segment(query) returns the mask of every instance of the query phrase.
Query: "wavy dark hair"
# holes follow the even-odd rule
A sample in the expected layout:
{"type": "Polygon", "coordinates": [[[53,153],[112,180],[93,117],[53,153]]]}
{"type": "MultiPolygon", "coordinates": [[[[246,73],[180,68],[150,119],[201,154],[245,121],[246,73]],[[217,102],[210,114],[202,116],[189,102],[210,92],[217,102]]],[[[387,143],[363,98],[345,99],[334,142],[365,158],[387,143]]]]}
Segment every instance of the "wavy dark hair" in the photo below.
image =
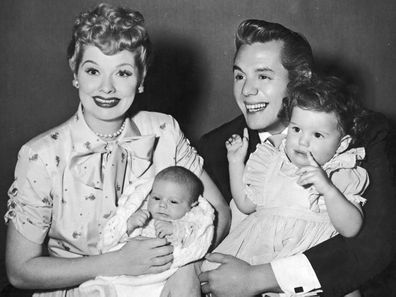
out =
{"type": "MultiPolygon", "coordinates": [[[[274,23],[256,19],[248,19],[239,24],[235,38],[236,53],[234,57],[234,61],[241,46],[246,45],[250,45],[256,43],[264,43],[274,41],[278,41],[282,42],[282,47],[280,55],[282,65],[288,72],[288,77],[289,81],[287,87],[287,92],[290,93],[294,86],[308,80],[310,80],[314,71],[314,61],[312,49],[306,38],[301,34],[291,30],[278,23],[274,23]]],[[[278,118],[287,125],[286,119],[287,115],[285,113],[286,111],[283,107],[278,114],[278,118]]]]}
{"type": "Polygon", "coordinates": [[[139,79],[141,80],[148,67],[151,50],[151,43],[148,34],[144,25],[144,18],[140,12],[131,10],[127,8],[115,7],[105,3],[101,3],[93,9],[87,12],[83,12],[76,18],[73,29],[72,38],[69,44],[67,52],[67,56],[71,68],[74,73],[77,73],[83,54],[84,46],[89,45],[93,45],[99,48],[105,55],[112,55],[124,50],[127,50],[135,54],[135,62],[139,72],[139,79]]]}
{"type": "Polygon", "coordinates": [[[235,39],[236,52],[235,57],[242,45],[250,45],[254,43],[264,43],[272,41],[282,41],[281,63],[288,72],[289,84],[293,85],[300,81],[310,78],[313,71],[314,61],[312,50],[310,45],[306,38],[302,34],[293,31],[279,24],[256,19],[249,19],[240,23],[238,27],[235,39]]]}
{"type": "Polygon", "coordinates": [[[316,75],[311,79],[299,84],[294,85],[292,90],[290,90],[289,95],[284,102],[285,113],[287,117],[286,121],[289,122],[292,114],[293,108],[298,107],[302,109],[330,113],[334,112],[338,120],[338,128],[342,135],[349,135],[352,137],[351,146],[360,142],[367,127],[367,120],[368,111],[364,109],[358,100],[354,89],[339,78],[335,76],[324,76],[320,77],[316,75]]]}

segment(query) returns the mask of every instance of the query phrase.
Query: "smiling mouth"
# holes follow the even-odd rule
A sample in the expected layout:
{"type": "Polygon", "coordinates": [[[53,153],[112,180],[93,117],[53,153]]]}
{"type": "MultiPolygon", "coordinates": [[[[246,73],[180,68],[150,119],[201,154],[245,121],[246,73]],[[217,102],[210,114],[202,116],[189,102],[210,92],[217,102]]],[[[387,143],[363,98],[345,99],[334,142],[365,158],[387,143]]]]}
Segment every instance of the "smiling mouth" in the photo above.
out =
{"type": "Polygon", "coordinates": [[[100,96],[94,96],[93,99],[96,105],[103,108],[111,108],[115,106],[119,103],[121,99],[116,97],[105,98],[100,96]]]}
{"type": "Polygon", "coordinates": [[[248,113],[252,113],[261,111],[265,109],[268,105],[270,103],[258,103],[256,104],[245,104],[246,109],[248,113]]]}

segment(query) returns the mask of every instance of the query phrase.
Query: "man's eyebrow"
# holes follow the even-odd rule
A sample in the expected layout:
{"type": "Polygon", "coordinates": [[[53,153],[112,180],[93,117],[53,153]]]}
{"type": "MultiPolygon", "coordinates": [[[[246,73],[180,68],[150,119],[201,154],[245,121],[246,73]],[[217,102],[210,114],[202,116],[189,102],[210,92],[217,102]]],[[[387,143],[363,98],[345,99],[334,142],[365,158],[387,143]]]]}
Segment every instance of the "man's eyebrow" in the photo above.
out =
{"type": "Polygon", "coordinates": [[[239,66],[235,65],[233,65],[233,71],[237,70],[243,72],[241,68],[239,66]]]}
{"type": "Polygon", "coordinates": [[[268,67],[259,67],[254,71],[257,72],[274,72],[274,70],[268,67]]]}
{"type": "MultiPolygon", "coordinates": [[[[274,73],[274,70],[268,67],[259,67],[255,69],[255,72],[270,72],[274,73]]],[[[244,72],[239,66],[235,65],[233,65],[233,71],[237,70],[243,72],[244,72]]]]}

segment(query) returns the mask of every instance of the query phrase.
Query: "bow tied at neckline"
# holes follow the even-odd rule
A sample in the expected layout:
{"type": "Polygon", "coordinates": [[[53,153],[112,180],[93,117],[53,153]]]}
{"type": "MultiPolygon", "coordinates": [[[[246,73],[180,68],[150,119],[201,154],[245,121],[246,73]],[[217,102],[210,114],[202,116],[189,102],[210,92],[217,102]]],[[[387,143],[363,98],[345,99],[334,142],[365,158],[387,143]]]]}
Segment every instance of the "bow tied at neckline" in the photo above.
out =
{"type": "MultiPolygon", "coordinates": [[[[103,189],[103,185],[104,179],[116,179],[117,171],[120,172],[120,167],[124,174],[129,171],[132,175],[131,178],[135,179],[143,175],[151,165],[156,137],[152,135],[143,136],[125,137],[112,142],[105,142],[98,139],[94,142],[89,141],[75,145],[70,164],[70,168],[73,175],[86,185],[99,189],[103,189]]],[[[117,177],[120,181],[120,176],[117,177]]],[[[122,180],[125,180],[123,175],[122,180]]]]}

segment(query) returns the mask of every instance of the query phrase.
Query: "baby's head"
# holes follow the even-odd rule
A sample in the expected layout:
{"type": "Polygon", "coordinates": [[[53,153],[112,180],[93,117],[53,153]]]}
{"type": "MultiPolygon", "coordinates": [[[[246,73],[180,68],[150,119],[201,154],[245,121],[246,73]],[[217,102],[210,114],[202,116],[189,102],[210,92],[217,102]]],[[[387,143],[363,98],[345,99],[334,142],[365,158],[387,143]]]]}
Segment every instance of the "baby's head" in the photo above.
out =
{"type": "Polygon", "coordinates": [[[203,194],[203,185],[200,179],[196,175],[186,168],[178,166],[171,166],[160,171],[155,177],[151,193],[150,192],[148,203],[148,209],[154,219],[173,220],[181,218],[197,203],[199,196],[203,194]]]}
{"type": "Polygon", "coordinates": [[[362,110],[355,99],[350,93],[343,81],[335,77],[329,77],[321,78],[315,77],[310,81],[297,86],[290,92],[287,111],[289,122],[286,144],[286,153],[291,162],[299,167],[309,165],[307,157],[307,153],[311,153],[318,164],[323,165],[335,155],[341,153],[347,149],[351,141],[353,141],[356,135],[357,116],[362,110]]]}

